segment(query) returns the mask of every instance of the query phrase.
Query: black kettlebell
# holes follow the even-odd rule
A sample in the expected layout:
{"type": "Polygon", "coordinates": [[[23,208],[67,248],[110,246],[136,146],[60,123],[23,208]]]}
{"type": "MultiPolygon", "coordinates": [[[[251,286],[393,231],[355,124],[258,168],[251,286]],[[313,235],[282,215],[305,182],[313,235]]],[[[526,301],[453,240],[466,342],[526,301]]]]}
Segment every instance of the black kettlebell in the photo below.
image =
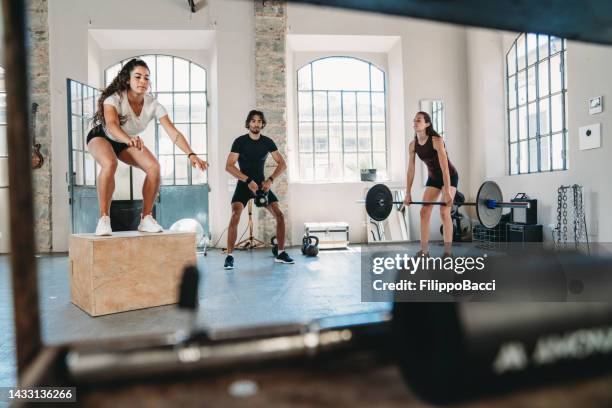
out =
{"type": "Polygon", "coordinates": [[[255,194],[254,202],[257,207],[267,207],[268,205],[268,193],[261,189],[258,189],[255,194]]]}
{"type": "Polygon", "coordinates": [[[307,256],[313,257],[318,255],[319,250],[318,245],[319,241],[318,237],[314,236],[305,235],[303,238],[302,253],[307,256]]]}
{"type": "Polygon", "coordinates": [[[271,238],[272,252],[275,257],[278,256],[278,243],[275,235],[271,238]]]}

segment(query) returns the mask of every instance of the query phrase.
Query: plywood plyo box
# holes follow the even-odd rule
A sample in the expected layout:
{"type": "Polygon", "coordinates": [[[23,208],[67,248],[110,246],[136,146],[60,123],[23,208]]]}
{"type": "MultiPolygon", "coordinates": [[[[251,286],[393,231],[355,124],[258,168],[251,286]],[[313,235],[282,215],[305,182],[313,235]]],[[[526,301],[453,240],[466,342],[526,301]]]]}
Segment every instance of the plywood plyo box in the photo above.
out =
{"type": "Polygon", "coordinates": [[[158,234],[149,234],[131,231],[129,232],[117,232],[110,236],[101,237],[90,234],[75,234],[70,237],[69,249],[71,297],[73,303],[92,316],[97,316],[114,313],[176,303],[178,299],[178,288],[184,266],[196,264],[195,242],[196,238],[195,233],[173,232],[166,231],[158,234]]]}

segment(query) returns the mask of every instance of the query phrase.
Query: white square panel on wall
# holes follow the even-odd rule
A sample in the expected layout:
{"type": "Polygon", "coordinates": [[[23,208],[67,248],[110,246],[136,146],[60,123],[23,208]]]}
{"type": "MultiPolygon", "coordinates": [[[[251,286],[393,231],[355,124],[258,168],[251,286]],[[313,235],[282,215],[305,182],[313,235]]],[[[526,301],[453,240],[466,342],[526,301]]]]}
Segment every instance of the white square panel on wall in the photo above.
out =
{"type": "Polygon", "coordinates": [[[598,123],[590,125],[584,126],[579,128],[579,150],[585,150],[599,148],[601,147],[601,123],[598,123]]]}

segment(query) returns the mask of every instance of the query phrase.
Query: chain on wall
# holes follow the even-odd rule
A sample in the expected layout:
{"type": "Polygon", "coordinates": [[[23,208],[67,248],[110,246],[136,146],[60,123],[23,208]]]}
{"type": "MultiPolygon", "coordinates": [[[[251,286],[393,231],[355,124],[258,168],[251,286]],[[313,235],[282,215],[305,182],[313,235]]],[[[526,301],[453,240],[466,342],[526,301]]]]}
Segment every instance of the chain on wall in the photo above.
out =
{"type": "Polygon", "coordinates": [[[561,185],[558,189],[557,202],[557,222],[556,227],[553,231],[553,238],[555,245],[565,247],[572,242],[577,250],[580,243],[586,243],[586,249],[590,252],[586,222],[586,216],[584,208],[583,189],[582,185],[575,184],[570,186],[565,186],[561,185]]]}

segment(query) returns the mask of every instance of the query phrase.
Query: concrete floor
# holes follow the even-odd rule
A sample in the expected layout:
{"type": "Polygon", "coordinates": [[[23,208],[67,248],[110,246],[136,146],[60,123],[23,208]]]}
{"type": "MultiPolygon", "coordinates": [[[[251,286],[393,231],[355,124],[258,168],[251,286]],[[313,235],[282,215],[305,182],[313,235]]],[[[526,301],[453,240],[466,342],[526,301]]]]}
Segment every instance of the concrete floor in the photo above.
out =
{"type": "MultiPolygon", "coordinates": [[[[294,265],[275,264],[269,249],[235,253],[235,269],[230,271],[223,270],[224,255],[218,250],[210,250],[207,256],[198,255],[198,265],[202,273],[200,281],[200,304],[197,317],[198,324],[215,329],[276,323],[291,323],[344,314],[389,311],[391,303],[361,303],[360,246],[355,246],[347,250],[322,251],[318,258],[304,258],[298,248],[288,251],[297,260],[294,265]]],[[[121,336],[170,332],[186,326],[188,318],[173,306],[164,306],[92,318],[71,303],[68,276],[68,256],[64,254],[38,257],[40,304],[43,340],[49,344],[73,340],[110,338],[121,336]]],[[[15,386],[15,352],[9,256],[0,256],[0,386],[15,386]]]]}

